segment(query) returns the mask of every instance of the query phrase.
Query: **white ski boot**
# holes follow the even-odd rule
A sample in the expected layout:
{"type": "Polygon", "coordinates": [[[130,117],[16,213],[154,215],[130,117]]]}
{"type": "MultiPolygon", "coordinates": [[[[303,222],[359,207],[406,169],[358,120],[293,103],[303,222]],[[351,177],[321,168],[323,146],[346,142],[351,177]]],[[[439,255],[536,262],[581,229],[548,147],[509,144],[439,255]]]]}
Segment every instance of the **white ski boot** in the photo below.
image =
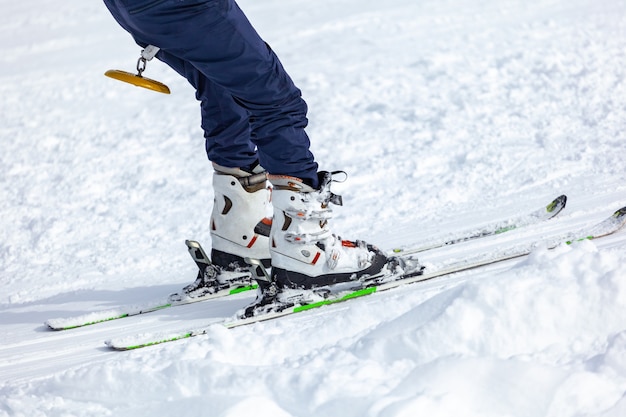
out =
{"type": "Polygon", "coordinates": [[[319,172],[319,189],[314,189],[296,178],[291,177],[270,175],[269,180],[273,184],[272,203],[274,210],[273,222],[270,235],[270,248],[272,263],[271,275],[264,284],[258,280],[263,291],[255,303],[244,310],[239,316],[248,317],[273,311],[277,311],[294,303],[307,303],[332,292],[362,288],[373,280],[389,275],[387,271],[398,266],[396,257],[391,259],[374,246],[362,241],[352,241],[344,240],[332,233],[329,224],[332,214],[330,203],[342,205],[341,197],[332,193],[330,189],[333,174],[338,173],[319,172]]]}
{"type": "Polygon", "coordinates": [[[187,301],[194,298],[199,298],[225,289],[249,286],[255,283],[244,258],[252,258],[262,260],[266,267],[270,265],[270,257],[268,239],[272,220],[266,217],[270,193],[266,183],[267,173],[259,166],[250,172],[235,168],[226,168],[214,164],[213,186],[215,198],[211,217],[210,230],[212,241],[211,261],[207,259],[200,262],[194,257],[199,268],[199,272],[195,282],[183,288],[182,292],[170,295],[171,302],[187,301]]]}

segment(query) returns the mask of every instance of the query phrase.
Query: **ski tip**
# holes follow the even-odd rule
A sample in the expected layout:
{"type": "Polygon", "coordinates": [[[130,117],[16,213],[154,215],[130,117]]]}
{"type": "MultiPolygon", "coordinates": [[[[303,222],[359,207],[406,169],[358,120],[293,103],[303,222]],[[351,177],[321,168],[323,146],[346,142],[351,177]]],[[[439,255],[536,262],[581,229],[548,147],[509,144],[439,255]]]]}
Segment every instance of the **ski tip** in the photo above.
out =
{"type": "Polygon", "coordinates": [[[49,330],[58,331],[70,330],[88,325],[93,323],[76,323],[66,319],[49,319],[44,322],[44,324],[49,330]]]}
{"type": "Polygon", "coordinates": [[[546,207],[546,212],[551,213],[558,214],[561,210],[565,208],[567,201],[567,196],[565,195],[561,195],[555,199],[546,207]]]}
{"type": "Polygon", "coordinates": [[[49,330],[57,331],[65,329],[63,327],[59,327],[59,326],[55,324],[55,320],[48,320],[43,323],[45,327],[49,330]]]}
{"type": "Polygon", "coordinates": [[[109,339],[104,341],[104,345],[108,347],[110,350],[117,351],[126,351],[136,349],[144,346],[142,345],[131,346],[123,344],[118,344],[115,340],[111,339],[109,339]]]}
{"type": "Polygon", "coordinates": [[[619,219],[626,217],[626,206],[624,206],[616,211],[613,215],[614,218],[619,219]]]}

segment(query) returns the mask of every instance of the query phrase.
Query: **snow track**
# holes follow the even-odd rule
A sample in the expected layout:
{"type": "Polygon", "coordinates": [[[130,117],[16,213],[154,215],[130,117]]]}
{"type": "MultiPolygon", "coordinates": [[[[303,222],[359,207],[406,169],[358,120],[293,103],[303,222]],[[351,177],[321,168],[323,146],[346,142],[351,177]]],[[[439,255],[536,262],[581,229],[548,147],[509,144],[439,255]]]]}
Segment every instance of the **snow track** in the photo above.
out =
{"type": "MultiPolygon", "coordinates": [[[[70,366],[83,365],[109,356],[102,342],[110,337],[131,336],[143,333],[163,333],[180,330],[181,326],[192,328],[234,315],[236,311],[254,299],[254,294],[247,293],[223,299],[183,306],[138,317],[133,317],[68,331],[52,331],[42,324],[33,329],[22,327],[17,331],[6,336],[0,350],[0,356],[3,360],[0,370],[8,379],[25,380],[44,376],[58,368],[60,364],[66,363],[70,366]]],[[[426,263],[450,262],[468,256],[512,246],[532,239],[536,236],[554,236],[594,224],[589,218],[577,219],[575,215],[564,214],[565,220],[558,219],[525,229],[516,230],[507,234],[459,244],[425,252],[421,258],[426,263]]],[[[409,285],[390,291],[399,295],[376,294],[376,303],[386,303],[385,298],[394,298],[405,292],[414,292],[423,296],[443,291],[467,281],[478,281],[483,277],[497,276],[523,261],[517,258],[506,262],[459,273],[431,281],[409,285]]],[[[596,242],[598,249],[607,249],[624,246],[626,242],[626,234],[619,233],[596,242]]],[[[40,313],[40,317],[49,317],[48,308],[52,311],[58,306],[53,302],[49,302],[40,313]]],[[[326,309],[344,310],[351,307],[342,305],[322,307],[326,309]]],[[[350,303],[373,303],[366,300],[355,300],[350,303]]],[[[333,313],[321,313],[313,312],[304,314],[328,314],[331,318],[333,313]]],[[[20,308],[12,310],[15,315],[20,313],[20,308]]]]}

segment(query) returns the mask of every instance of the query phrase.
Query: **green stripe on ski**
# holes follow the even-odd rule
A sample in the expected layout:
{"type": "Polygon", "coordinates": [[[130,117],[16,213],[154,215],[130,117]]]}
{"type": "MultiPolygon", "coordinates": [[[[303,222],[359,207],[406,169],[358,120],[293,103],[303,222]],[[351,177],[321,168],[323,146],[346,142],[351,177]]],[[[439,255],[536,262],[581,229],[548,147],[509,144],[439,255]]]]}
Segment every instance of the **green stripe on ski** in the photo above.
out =
{"type": "MultiPolygon", "coordinates": [[[[60,328],[54,328],[54,330],[69,330],[87,326],[103,323],[124,318],[130,317],[137,314],[124,313],[119,315],[109,317],[97,320],[86,322],[75,325],[59,327],[60,328]]],[[[152,307],[147,312],[151,312],[160,310],[172,307],[172,304],[168,303],[163,305],[152,307]]]]}
{"type": "Polygon", "coordinates": [[[318,308],[325,305],[329,305],[342,302],[350,299],[359,297],[369,295],[377,291],[377,287],[374,286],[363,289],[347,294],[340,298],[330,300],[326,300],[314,303],[299,306],[293,308],[293,312],[295,313],[313,309],[318,308]]]}
{"type": "Polygon", "coordinates": [[[242,287],[236,288],[230,291],[229,294],[229,295],[233,295],[248,291],[257,289],[258,287],[259,286],[255,284],[253,285],[242,287]]]}
{"type": "Polygon", "coordinates": [[[566,241],[565,243],[568,245],[570,245],[576,242],[578,242],[588,240],[592,240],[596,238],[595,236],[585,236],[587,237],[579,238],[574,240],[566,241]]]}
{"type": "Polygon", "coordinates": [[[125,346],[122,350],[133,350],[160,344],[164,343],[177,341],[195,336],[193,332],[188,332],[184,334],[160,340],[143,343],[141,344],[125,346]]]}
{"type": "Polygon", "coordinates": [[[564,196],[561,196],[559,197],[546,206],[546,210],[549,214],[550,213],[554,212],[556,208],[564,204],[563,200],[564,196]]]}
{"type": "Polygon", "coordinates": [[[55,330],[69,330],[86,326],[102,323],[109,321],[115,320],[128,317],[130,315],[126,314],[122,314],[122,315],[111,317],[104,319],[93,321],[71,326],[66,326],[59,328],[55,328],[55,330]]]}
{"type": "Polygon", "coordinates": [[[500,234],[516,229],[518,227],[515,225],[511,225],[513,226],[504,227],[497,230],[493,233],[497,235],[500,234]]]}

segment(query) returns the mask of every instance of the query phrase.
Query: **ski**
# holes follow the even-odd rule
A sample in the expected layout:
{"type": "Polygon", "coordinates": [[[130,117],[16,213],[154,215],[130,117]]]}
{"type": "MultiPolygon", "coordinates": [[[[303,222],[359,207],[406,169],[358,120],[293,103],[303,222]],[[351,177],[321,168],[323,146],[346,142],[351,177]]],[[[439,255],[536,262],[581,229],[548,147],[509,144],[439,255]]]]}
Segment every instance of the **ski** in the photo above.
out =
{"type": "MultiPolygon", "coordinates": [[[[198,297],[177,301],[170,301],[166,299],[157,300],[141,304],[123,306],[118,308],[107,310],[98,311],[72,317],[48,319],[44,324],[49,328],[53,330],[68,330],[106,322],[153,312],[179,306],[206,301],[254,290],[259,286],[255,284],[227,288],[214,293],[198,297]]],[[[192,258],[201,271],[212,263],[198,242],[188,239],[185,243],[192,258]]]]}
{"type": "Polygon", "coordinates": [[[553,218],[559,214],[566,206],[567,198],[564,194],[552,200],[548,205],[531,212],[504,220],[491,223],[483,226],[478,230],[474,229],[465,231],[455,235],[439,238],[424,242],[419,246],[406,249],[398,248],[393,249],[392,253],[405,255],[413,254],[450,245],[456,244],[495,235],[501,234],[512,230],[542,222],[553,218]]]}
{"type": "MultiPolygon", "coordinates": [[[[92,312],[67,318],[54,318],[46,320],[44,324],[49,328],[56,331],[73,329],[149,313],[197,302],[207,301],[256,289],[258,285],[248,285],[219,291],[213,294],[184,301],[172,302],[166,299],[155,300],[151,302],[123,306],[113,309],[92,312]]],[[[511,230],[527,226],[553,218],[565,207],[567,200],[566,195],[561,195],[546,206],[526,214],[491,224],[483,227],[478,231],[472,231],[464,233],[452,238],[434,241],[419,247],[406,249],[394,249],[392,254],[405,256],[444,246],[495,235],[511,230]]],[[[192,258],[200,270],[212,263],[198,242],[191,240],[185,242],[192,258]]]]}
{"type": "Polygon", "coordinates": [[[103,310],[65,318],[55,318],[46,320],[44,323],[49,329],[57,331],[74,329],[120,319],[149,313],[174,307],[186,305],[215,299],[245,292],[256,289],[259,286],[255,285],[245,286],[220,291],[206,296],[195,298],[191,300],[179,302],[170,302],[164,300],[141,304],[123,306],[115,309],[103,310]]]}
{"type": "Polygon", "coordinates": [[[626,207],[623,207],[601,222],[590,228],[583,229],[546,240],[539,240],[490,253],[435,267],[428,268],[419,274],[413,273],[396,280],[384,282],[354,291],[341,294],[313,303],[292,306],[281,311],[242,319],[218,319],[200,328],[156,334],[147,334],[106,340],[105,344],[111,349],[123,351],[141,348],[189,338],[210,333],[213,326],[220,325],[229,329],[286,316],[328,305],[339,303],[406,285],[430,280],[473,269],[502,262],[529,255],[535,248],[544,247],[552,249],[561,244],[571,244],[578,241],[597,239],[618,232],[626,223],[626,207]]]}
{"type": "Polygon", "coordinates": [[[202,297],[195,298],[189,301],[175,302],[170,302],[163,300],[150,303],[123,306],[119,308],[99,311],[71,317],[50,319],[46,320],[44,324],[49,328],[53,330],[68,330],[97,324],[124,318],[140,315],[179,306],[191,304],[215,299],[256,289],[259,286],[255,285],[245,286],[224,290],[202,297]]]}

